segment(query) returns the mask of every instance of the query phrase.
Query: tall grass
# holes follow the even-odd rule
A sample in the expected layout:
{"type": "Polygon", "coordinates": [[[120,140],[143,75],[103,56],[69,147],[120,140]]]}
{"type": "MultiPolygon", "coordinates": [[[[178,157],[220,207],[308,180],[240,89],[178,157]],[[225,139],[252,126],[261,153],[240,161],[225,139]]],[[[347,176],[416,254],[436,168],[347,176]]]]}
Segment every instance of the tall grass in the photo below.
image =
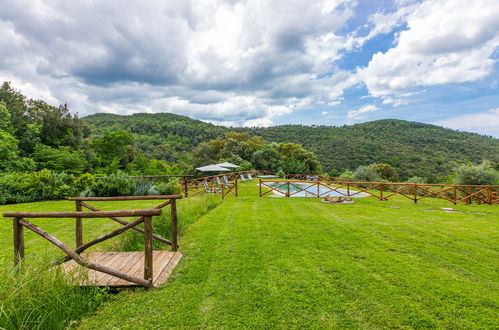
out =
{"type": "Polygon", "coordinates": [[[21,267],[7,267],[3,264],[0,270],[0,329],[63,329],[78,322],[81,318],[94,312],[106,299],[108,295],[106,290],[94,287],[88,287],[82,288],[75,284],[83,278],[84,273],[71,280],[63,276],[61,269],[47,269],[48,262],[42,259],[23,263],[21,267]]]}
{"type": "MultiPolygon", "coordinates": [[[[199,218],[220,204],[222,200],[219,196],[207,194],[203,195],[179,200],[177,202],[178,235],[181,236],[186,226],[196,222],[199,218]]],[[[120,246],[115,247],[121,251],[139,251],[144,249],[144,241],[143,234],[129,230],[123,234],[123,238],[116,243],[120,246]]],[[[168,206],[164,208],[161,216],[153,218],[153,229],[154,233],[169,239],[171,238],[171,220],[170,207],[168,206]]],[[[153,245],[153,249],[164,249],[164,244],[154,240],[153,245]]]]}

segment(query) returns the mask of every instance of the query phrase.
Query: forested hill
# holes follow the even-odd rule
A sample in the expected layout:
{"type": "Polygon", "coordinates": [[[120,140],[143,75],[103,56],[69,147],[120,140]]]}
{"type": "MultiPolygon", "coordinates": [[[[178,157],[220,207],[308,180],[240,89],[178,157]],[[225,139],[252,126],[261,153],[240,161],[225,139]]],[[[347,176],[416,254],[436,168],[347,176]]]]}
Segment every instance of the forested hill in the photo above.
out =
{"type": "MultiPolygon", "coordinates": [[[[123,129],[136,133],[140,149],[154,154],[156,150],[155,146],[167,144],[171,147],[172,156],[171,160],[178,159],[183,152],[190,152],[198,143],[220,137],[230,131],[248,132],[252,135],[259,135],[269,142],[292,142],[301,144],[307,149],[316,153],[325,171],[340,172],[345,169],[354,169],[358,166],[374,163],[389,163],[397,168],[402,177],[409,177],[413,175],[428,177],[447,174],[458,164],[470,161],[479,162],[486,159],[499,163],[499,140],[494,138],[471,133],[460,132],[428,124],[398,120],[381,120],[343,127],[287,125],[265,128],[227,128],[206,123],[183,116],[166,113],[156,114],[137,114],[129,116],[106,114],[97,114],[82,118],[92,127],[93,134],[99,134],[105,131],[123,129]]],[[[150,155],[156,157],[162,155],[150,155]]]]}

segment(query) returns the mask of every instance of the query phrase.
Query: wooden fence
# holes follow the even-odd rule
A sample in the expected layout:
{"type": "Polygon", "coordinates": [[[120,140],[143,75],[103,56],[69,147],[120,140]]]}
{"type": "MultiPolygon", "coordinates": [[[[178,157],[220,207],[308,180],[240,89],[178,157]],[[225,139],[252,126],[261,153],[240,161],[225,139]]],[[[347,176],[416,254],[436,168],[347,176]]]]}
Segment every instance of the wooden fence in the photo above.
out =
{"type": "Polygon", "coordinates": [[[434,197],[444,199],[454,204],[461,203],[470,204],[473,202],[480,204],[499,204],[499,186],[495,185],[454,185],[432,184],[391,183],[379,182],[329,181],[306,181],[302,180],[286,181],[280,181],[260,180],[260,197],[264,196],[272,192],[276,192],[286,197],[290,197],[303,193],[308,197],[323,197],[333,193],[340,196],[347,196],[352,197],[361,194],[367,194],[381,200],[388,200],[391,196],[399,195],[414,201],[415,203],[424,198],[434,197]]]}
{"type": "Polygon", "coordinates": [[[191,195],[192,196],[204,193],[213,193],[220,194],[224,198],[227,194],[232,193],[237,197],[238,194],[237,189],[237,180],[241,178],[241,175],[247,176],[250,173],[252,176],[272,174],[272,172],[263,170],[257,170],[255,171],[242,171],[228,172],[221,174],[197,178],[192,179],[180,182],[191,195]],[[227,178],[227,181],[223,178],[227,178]]]}
{"type": "Polygon", "coordinates": [[[328,182],[333,181],[338,181],[342,182],[349,181],[354,181],[353,179],[337,177],[327,176],[328,175],[314,174],[285,174],[285,179],[294,180],[316,181],[324,181],[328,182]]]}
{"type": "Polygon", "coordinates": [[[16,265],[24,259],[24,239],[23,228],[27,228],[61,249],[67,255],[61,262],[72,260],[82,266],[136,284],[148,287],[153,286],[153,252],[152,243],[153,239],[171,245],[173,251],[177,251],[177,224],[176,199],[181,199],[182,195],[164,195],[162,196],[135,196],[113,197],[75,197],[70,199],[76,202],[76,212],[4,212],[3,217],[13,218],[14,242],[14,261],[16,265]],[[145,246],[143,254],[144,272],[143,278],[97,263],[93,260],[84,258],[80,255],[83,251],[96,244],[121,234],[130,229],[144,233],[145,246]],[[76,241],[76,249],[72,249],[54,236],[27,220],[33,218],[51,218],[55,219],[72,218],[76,219],[75,233],[76,241]],[[131,210],[102,211],[84,202],[91,201],[115,201],[138,200],[168,200],[151,209],[131,210]],[[87,218],[108,218],[121,224],[121,227],[98,237],[86,243],[83,242],[82,228],[83,224],[82,220],[87,218]],[[162,215],[162,208],[171,205],[172,240],[168,240],[152,233],[152,217],[162,215]],[[139,217],[131,222],[125,221],[120,217],[139,217]],[[89,212],[82,211],[82,207],[89,208],[89,212]],[[137,227],[140,223],[144,223],[144,228],[137,227]]]}

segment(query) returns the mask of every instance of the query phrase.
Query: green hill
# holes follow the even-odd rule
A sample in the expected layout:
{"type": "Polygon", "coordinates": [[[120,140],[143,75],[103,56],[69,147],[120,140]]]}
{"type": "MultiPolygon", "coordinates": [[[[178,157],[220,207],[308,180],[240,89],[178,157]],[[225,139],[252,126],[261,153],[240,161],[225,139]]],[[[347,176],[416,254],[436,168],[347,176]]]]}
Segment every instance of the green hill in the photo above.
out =
{"type": "Polygon", "coordinates": [[[320,126],[287,125],[264,128],[228,128],[207,123],[187,117],[168,113],[136,114],[129,116],[106,114],[97,114],[83,118],[92,128],[93,135],[100,135],[103,131],[121,129],[128,130],[136,134],[139,147],[153,157],[174,161],[181,158],[185,152],[190,152],[198,143],[222,136],[229,131],[248,132],[252,135],[260,135],[270,142],[292,142],[301,144],[307,149],[316,153],[323,166],[325,171],[341,171],[345,169],[354,169],[358,166],[373,163],[388,163],[396,167],[403,178],[415,175],[427,177],[447,174],[458,164],[466,162],[481,162],[484,158],[499,163],[499,139],[472,133],[462,132],[422,123],[388,119],[341,127],[320,126]],[[156,146],[168,144],[172,152],[168,155],[159,155],[156,146]]]}

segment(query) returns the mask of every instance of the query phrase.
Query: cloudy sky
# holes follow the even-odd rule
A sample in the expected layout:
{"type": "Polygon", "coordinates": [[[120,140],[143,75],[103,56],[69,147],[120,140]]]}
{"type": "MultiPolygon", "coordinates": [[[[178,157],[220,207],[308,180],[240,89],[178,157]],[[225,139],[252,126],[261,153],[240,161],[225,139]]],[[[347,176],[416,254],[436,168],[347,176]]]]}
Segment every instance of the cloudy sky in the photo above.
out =
{"type": "Polygon", "coordinates": [[[424,1],[318,0],[256,0],[130,1],[0,0],[0,81],[11,81],[15,88],[33,98],[43,99],[54,105],[67,103],[72,111],[82,116],[98,112],[125,114],[140,112],[172,112],[218,124],[244,126],[265,126],[290,123],[337,125],[349,124],[385,118],[394,118],[425,122],[499,137],[499,0],[428,0],[424,1]]]}

